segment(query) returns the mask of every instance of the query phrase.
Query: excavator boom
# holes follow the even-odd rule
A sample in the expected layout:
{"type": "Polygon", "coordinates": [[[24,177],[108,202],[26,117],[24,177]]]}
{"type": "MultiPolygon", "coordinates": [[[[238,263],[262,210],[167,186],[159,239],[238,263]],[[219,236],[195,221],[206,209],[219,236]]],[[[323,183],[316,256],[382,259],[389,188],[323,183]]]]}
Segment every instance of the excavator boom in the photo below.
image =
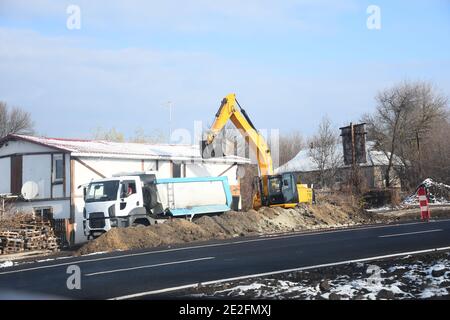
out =
{"type": "Polygon", "coordinates": [[[205,157],[224,155],[222,151],[216,152],[206,148],[212,146],[216,138],[221,132],[230,120],[239,131],[247,140],[252,150],[255,151],[259,168],[260,177],[256,182],[256,193],[253,198],[253,207],[257,209],[262,206],[281,206],[286,208],[296,206],[299,201],[299,192],[304,192],[303,188],[296,184],[293,173],[287,173],[280,175],[274,175],[273,164],[270,150],[264,138],[255,127],[243,108],[239,104],[234,94],[228,94],[222,101],[219,109],[215,116],[215,120],[202,143],[202,156],[205,157]]]}
{"type": "Polygon", "coordinates": [[[273,164],[269,148],[263,136],[256,129],[244,110],[239,105],[235,97],[235,94],[228,94],[222,101],[220,108],[216,114],[215,119],[206,137],[206,145],[212,144],[217,135],[221,132],[229,120],[233,123],[236,128],[248,139],[251,148],[256,152],[260,175],[264,176],[273,174],[273,164]]]}

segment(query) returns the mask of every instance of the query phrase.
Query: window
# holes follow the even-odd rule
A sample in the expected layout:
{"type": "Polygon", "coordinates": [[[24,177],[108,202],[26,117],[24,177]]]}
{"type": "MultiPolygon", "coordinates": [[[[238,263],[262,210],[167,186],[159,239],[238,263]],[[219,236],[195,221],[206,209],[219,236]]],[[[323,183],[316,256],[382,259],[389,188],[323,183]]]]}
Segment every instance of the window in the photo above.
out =
{"type": "Polygon", "coordinates": [[[34,208],[33,208],[35,216],[41,217],[44,221],[49,221],[53,220],[53,208],[51,207],[36,207],[34,208]]]}
{"type": "Polygon", "coordinates": [[[53,158],[53,182],[60,183],[58,182],[63,182],[64,178],[64,166],[63,155],[61,154],[59,155],[54,155],[53,158]]]}
{"type": "Polygon", "coordinates": [[[172,177],[175,178],[180,178],[181,176],[181,163],[174,163],[176,162],[172,163],[173,167],[172,168],[172,177]]]}

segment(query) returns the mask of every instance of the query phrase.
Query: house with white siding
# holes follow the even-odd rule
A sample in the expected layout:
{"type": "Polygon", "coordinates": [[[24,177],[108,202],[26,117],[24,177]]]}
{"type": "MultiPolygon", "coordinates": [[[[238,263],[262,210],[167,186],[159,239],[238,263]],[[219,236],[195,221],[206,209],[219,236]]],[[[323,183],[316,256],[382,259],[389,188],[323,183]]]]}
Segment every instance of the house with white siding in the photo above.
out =
{"type": "Polygon", "coordinates": [[[86,184],[95,179],[110,177],[118,174],[154,171],[159,178],[186,177],[226,176],[231,187],[234,209],[240,209],[240,183],[238,175],[238,166],[249,163],[249,159],[233,156],[211,159],[202,159],[199,146],[187,145],[124,143],[93,140],[67,139],[39,137],[20,135],[9,135],[0,140],[0,196],[18,196],[12,205],[17,210],[24,211],[45,212],[55,219],[67,219],[75,226],[71,242],[80,243],[86,240],[82,228],[84,202],[82,185],[86,184]],[[37,188],[37,193],[32,199],[26,200],[21,195],[23,185],[29,181],[37,188]]]}

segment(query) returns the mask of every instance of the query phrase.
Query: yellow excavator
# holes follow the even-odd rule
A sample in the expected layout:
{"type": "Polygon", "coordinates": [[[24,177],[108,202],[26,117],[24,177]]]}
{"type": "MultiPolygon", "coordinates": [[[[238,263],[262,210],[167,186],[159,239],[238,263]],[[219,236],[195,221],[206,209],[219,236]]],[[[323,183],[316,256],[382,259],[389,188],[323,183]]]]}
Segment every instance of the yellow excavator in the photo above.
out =
{"type": "Polygon", "coordinates": [[[224,155],[223,151],[215,152],[222,147],[213,144],[215,140],[219,135],[229,120],[248,141],[251,149],[256,152],[257,160],[259,168],[259,177],[255,177],[253,185],[254,190],[253,199],[253,208],[258,210],[261,206],[291,208],[296,206],[300,203],[312,203],[313,193],[312,189],[303,184],[297,183],[293,173],[274,174],[272,158],[269,147],[264,138],[255,127],[245,111],[239,104],[234,94],[228,94],[222,101],[219,109],[215,116],[215,120],[210,129],[205,136],[205,140],[201,140],[201,149],[203,158],[219,157],[224,155]]]}

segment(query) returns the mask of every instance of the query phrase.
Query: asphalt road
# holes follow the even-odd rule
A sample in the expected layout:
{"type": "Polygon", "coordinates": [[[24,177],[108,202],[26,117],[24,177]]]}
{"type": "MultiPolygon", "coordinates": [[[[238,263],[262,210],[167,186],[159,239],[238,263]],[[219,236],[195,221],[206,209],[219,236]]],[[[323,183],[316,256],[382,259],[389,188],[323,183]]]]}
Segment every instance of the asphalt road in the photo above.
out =
{"type": "MultiPolygon", "coordinates": [[[[0,269],[0,299],[17,298],[82,298],[97,299],[120,298],[159,298],[171,292],[173,298],[173,289],[205,282],[277,272],[299,268],[375,257],[450,246],[450,219],[426,223],[416,222],[382,226],[372,226],[341,230],[312,233],[296,233],[273,236],[242,238],[226,241],[190,244],[176,247],[93,255],[22,264],[17,266],[0,269]],[[81,289],[68,290],[67,281],[71,274],[67,273],[68,268],[73,265],[78,266],[81,273],[80,281],[81,289]]],[[[76,285],[72,277],[69,282],[76,285]]]]}

